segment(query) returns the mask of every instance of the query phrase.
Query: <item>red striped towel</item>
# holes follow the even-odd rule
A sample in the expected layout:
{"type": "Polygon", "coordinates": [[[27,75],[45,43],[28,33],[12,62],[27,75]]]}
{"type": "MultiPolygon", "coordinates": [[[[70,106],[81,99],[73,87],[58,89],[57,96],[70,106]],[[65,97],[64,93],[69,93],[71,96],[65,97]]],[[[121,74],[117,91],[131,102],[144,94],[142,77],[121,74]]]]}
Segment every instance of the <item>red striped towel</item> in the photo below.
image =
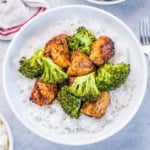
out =
{"type": "Polygon", "coordinates": [[[22,26],[34,17],[43,12],[48,8],[49,8],[48,4],[43,0],[6,0],[2,0],[4,1],[0,1],[0,40],[10,40],[14,37],[15,33],[19,31],[22,26]]]}

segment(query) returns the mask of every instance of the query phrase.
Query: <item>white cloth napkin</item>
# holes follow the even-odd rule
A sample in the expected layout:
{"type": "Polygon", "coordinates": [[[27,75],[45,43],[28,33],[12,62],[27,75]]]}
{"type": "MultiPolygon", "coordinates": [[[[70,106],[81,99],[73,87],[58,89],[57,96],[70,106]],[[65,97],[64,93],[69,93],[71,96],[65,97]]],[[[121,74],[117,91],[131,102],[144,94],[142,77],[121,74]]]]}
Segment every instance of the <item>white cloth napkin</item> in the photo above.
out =
{"type": "Polygon", "coordinates": [[[50,7],[49,6],[46,2],[47,1],[41,0],[0,0],[0,40],[10,40],[14,37],[15,33],[19,31],[22,26],[31,19],[39,14],[43,12],[50,7]]]}

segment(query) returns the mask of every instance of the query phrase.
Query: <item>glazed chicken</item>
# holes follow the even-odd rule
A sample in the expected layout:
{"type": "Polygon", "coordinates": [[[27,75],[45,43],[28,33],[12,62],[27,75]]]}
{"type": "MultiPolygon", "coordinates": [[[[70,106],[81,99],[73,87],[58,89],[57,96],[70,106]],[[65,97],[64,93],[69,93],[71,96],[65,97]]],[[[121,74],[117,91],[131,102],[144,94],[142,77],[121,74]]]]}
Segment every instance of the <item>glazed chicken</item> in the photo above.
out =
{"type": "Polygon", "coordinates": [[[88,56],[83,53],[79,51],[76,50],[72,52],[71,59],[71,64],[67,71],[67,74],[70,76],[80,76],[85,75],[93,71],[95,68],[94,64],[92,62],[88,56]]]}
{"type": "Polygon", "coordinates": [[[37,80],[35,83],[34,88],[33,86],[32,92],[30,98],[31,101],[41,106],[43,105],[47,105],[52,103],[54,100],[56,96],[57,92],[57,84],[55,84],[43,83],[37,80]]]}
{"type": "Polygon", "coordinates": [[[68,77],[67,83],[68,85],[72,85],[76,77],[70,77],[72,76],[68,77]]]}
{"type": "Polygon", "coordinates": [[[52,57],[53,60],[55,64],[59,65],[60,67],[67,68],[70,64],[70,60],[69,51],[68,47],[67,42],[68,35],[64,34],[60,34],[56,36],[50,40],[49,40],[45,46],[45,50],[44,55],[48,57],[52,57]]]}
{"type": "Polygon", "coordinates": [[[82,106],[80,111],[82,111],[80,112],[91,117],[101,118],[103,115],[104,117],[104,115],[107,110],[107,108],[109,104],[110,100],[110,96],[108,91],[103,91],[100,96],[96,102],[90,102],[88,101],[84,102],[82,106]]]}
{"type": "Polygon", "coordinates": [[[98,66],[104,63],[113,57],[115,54],[114,42],[108,37],[106,36],[101,36],[97,39],[99,40],[97,40],[93,43],[92,48],[90,55],[90,58],[94,64],[98,65],[98,66]]]}

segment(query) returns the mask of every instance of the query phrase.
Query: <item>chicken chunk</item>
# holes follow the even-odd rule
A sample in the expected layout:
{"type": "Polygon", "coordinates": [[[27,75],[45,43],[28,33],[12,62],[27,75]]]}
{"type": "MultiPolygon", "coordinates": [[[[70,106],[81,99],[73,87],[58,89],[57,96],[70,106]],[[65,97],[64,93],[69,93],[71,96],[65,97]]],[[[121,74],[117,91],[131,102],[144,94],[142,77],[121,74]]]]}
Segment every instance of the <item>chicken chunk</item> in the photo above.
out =
{"type": "Polygon", "coordinates": [[[67,85],[72,85],[76,77],[70,77],[72,76],[68,77],[67,83],[69,84],[67,85]]]}
{"type": "Polygon", "coordinates": [[[81,52],[76,50],[77,51],[73,51],[71,57],[71,66],[68,68],[67,73],[69,76],[78,76],[85,75],[93,71],[95,68],[94,64],[92,62],[88,56],[81,52]]]}
{"type": "Polygon", "coordinates": [[[106,36],[100,36],[98,40],[95,41],[92,45],[92,49],[90,54],[90,58],[94,64],[98,65],[98,66],[104,63],[113,57],[115,54],[114,42],[108,37],[106,36]]]}
{"type": "Polygon", "coordinates": [[[47,43],[45,46],[45,50],[44,55],[48,57],[52,57],[52,58],[54,62],[55,63],[61,67],[66,68],[70,65],[70,58],[69,51],[68,47],[67,42],[68,35],[64,34],[59,34],[61,35],[58,35],[53,38],[49,41],[47,43]]]}
{"type": "Polygon", "coordinates": [[[41,106],[43,105],[47,105],[52,103],[54,100],[56,96],[57,92],[57,84],[53,84],[43,83],[39,81],[36,81],[34,86],[32,90],[32,92],[30,98],[31,101],[41,106]]]}
{"type": "Polygon", "coordinates": [[[88,101],[83,103],[83,104],[80,111],[84,114],[92,117],[101,118],[106,113],[108,105],[109,105],[110,100],[110,96],[108,91],[103,91],[100,96],[96,102],[90,102],[88,101]]]}

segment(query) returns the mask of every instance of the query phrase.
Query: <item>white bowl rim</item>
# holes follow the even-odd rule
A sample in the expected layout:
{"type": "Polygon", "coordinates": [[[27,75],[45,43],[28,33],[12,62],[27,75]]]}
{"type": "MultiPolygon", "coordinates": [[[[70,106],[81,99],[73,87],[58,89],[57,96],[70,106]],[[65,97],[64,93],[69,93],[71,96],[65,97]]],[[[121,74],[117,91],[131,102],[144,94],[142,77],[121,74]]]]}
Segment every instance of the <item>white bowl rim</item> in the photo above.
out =
{"type": "Polygon", "coordinates": [[[127,0],[121,0],[109,1],[105,1],[91,0],[85,0],[87,1],[94,4],[105,5],[109,5],[118,4],[125,1],[127,0]]]}
{"type": "Polygon", "coordinates": [[[83,143],[78,141],[79,142],[73,141],[68,141],[70,142],[59,140],[49,139],[47,136],[43,135],[41,135],[38,131],[33,128],[27,123],[22,119],[15,109],[11,104],[11,98],[8,96],[7,91],[7,86],[5,83],[6,80],[5,75],[5,67],[7,63],[7,58],[9,55],[9,49],[13,46],[14,42],[17,38],[20,33],[30,24],[40,17],[42,17],[44,14],[52,12],[60,9],[73,8],[84,8],[93,10],[98,11],[104,14],[109,16],[118,22],[125,28],[128,30],[128,31],[132,36],[140,49],[142,49],[142,47],[134,34],[131,30],[125,23],[115,16],[111,14],[111,13],[101,9],[93,7],[94,6],[80,5],[64,5],[66,6],[61,6],[50,9],[45,12],[34,18],[25,24],[21,29],[16,35],[10,44],[6,53],[3,65],[3,72],[2,76],[3,80],[3,85],[6,98],[13,112],[20,122],[28,129],[37,135],[49,141],[65,145],[84,145],[91,144],[102,141],[108,138],[117,133],[127,125],[132,119],[138,110],[144,98],[147,86],[148,74],[146,63],[146,60],[143,51],[141,51],[141,56],[144,64],[143,68],[145,71],[145,80],[143,81],[145,86],[143,88],[141,91],[141,102],[140,100],[139,104],[135,110],[135,112],[128,118],[126,122],[122,123],[122,125],[118,128],[114,129],[110,134],[100,139],[101,138],[87,140],[83,143]]]}
{"type": "Polygon", "coordinates": [[[8,123],[5,118],[1,113],[0,116],[0,121],[2,121],[2,122],[6,128],[9,142],[9,150],[13,150],[13,137],[9,126],[8,123]]]}

